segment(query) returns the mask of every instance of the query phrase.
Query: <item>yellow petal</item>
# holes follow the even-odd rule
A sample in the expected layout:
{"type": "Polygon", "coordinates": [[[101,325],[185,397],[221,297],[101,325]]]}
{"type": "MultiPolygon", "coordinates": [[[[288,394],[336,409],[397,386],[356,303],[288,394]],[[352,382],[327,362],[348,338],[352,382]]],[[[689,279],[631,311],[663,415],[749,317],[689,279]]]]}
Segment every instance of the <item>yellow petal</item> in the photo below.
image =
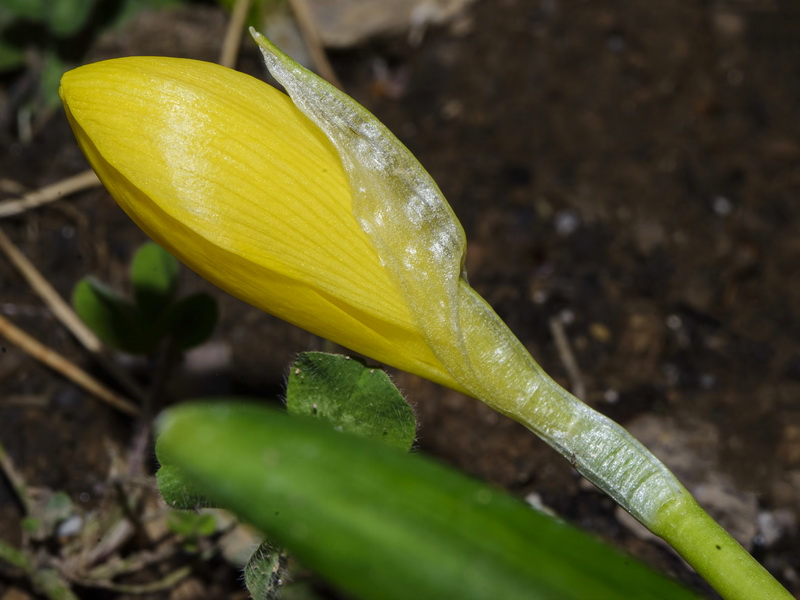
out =
{"type": "Polygon", "coordinates": [[[257,79],[214,64],[182,59],[137,57],[111,60],[82,67],[64,74],[60,91],[69,119],[85,155],[117,202],[145,232],[201,275],[232,294],[276,316],[371,357],[461,390],[428,346],[395,283],[386,272],[371,241],[353,217],[350,187],[336,150],[318,128],[299,111],[285,95],[257,79]]]}

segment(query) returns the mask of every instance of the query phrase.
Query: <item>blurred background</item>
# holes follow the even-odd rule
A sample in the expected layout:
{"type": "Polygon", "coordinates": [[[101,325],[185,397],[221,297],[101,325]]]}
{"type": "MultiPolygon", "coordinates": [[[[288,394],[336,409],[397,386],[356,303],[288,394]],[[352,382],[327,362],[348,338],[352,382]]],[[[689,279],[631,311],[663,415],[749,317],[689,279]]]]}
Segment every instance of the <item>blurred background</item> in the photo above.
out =
{"type": "MultiPolygon", "coordinates": [[[[301,2],[255,2],[247,19],[302,61],[321,70],[320,51],[344,89],[392,129],[436,179],[467,231],[469,279],[552,376],[591,405],[626,426],[672,468],[703,505],[795,594],[800,593],[800,232],[800,5],[790,0],[678,0],[671,2],[556,0],[308,0],[301,2]]],[[[0,13],[0,229],[67,300],[78,280],[90,274],[124,290],[131,255],[146,238],[98,186],[34,208],[3,212],[2,205],[87,169],[60,107],[56,89],[61,72],[79,64],[127,55],[166,55],[218,61],[234,2],[159,0],[1,0],[0,13]]],[[[8,341],[0,339],[0,441],[31,489],[63,492],[71,503],[57,523],[109,510],[114,490],[132,471],[132,455],[145,462],[135,473],[152,474],[152,453],[135,421],[89,395],[8,341]]],[[[652,538],[528,431],[471,399],[403,373],[393,374],[420,419],[418,449],[555,512],[714,598],[713,593],[666,547],[652,538]]],[[[219,299],[220,324],[210,341],[185,356],[162,390],[166,402],[218,393],[279,399],[289,363],[300,350],[331,349],[327,343],[226,296],[187,271],[181,283],[187,291],[210,291],[219,299]]],[[[0,260],[0,316],[112,386],[112,381],[55,318],[5,255],[0,260]]],[[[191,567],[180,582],[137,598],[230,598],[239,595],[235,560],[212,551],[201,569],[200,554],[176,552],[159,569],[191,567]]],[[[0,541],[20,543],[22,510],[9,481],[0,479],[0,541]]],[[[0,600],[33,598],[29,583],[0,564],[0,600]]],[[[236,68],[266,78],[255,44],[246,36],[240,43],[236,68]]],[[[118,578],[109,586],[77,585],[81,598],[128,598],[118,578]]],[[[153,367],[149,361],[116,354],[115,362],[144,381],[153,367]]],[[[142,550],[151,538],[135,530],[109,557],[142,550]]],[[[79,539],[79,532],[55,530],[60,541],[79,539]]]]}

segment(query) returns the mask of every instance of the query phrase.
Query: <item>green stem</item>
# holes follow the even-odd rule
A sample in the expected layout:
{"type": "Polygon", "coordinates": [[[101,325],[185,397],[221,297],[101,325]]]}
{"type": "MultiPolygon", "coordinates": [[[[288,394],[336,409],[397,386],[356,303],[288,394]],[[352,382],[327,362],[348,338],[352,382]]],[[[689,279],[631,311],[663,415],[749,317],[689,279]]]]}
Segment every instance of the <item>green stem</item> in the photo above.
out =
{"type": "Polygon", "coordinates": [[[774,579],[749,553],[703,510],[691,496],[687,495],[662,507],[651,530],[664,539],[726,600],[793,600],[793,596],[774,579]]]}
{"type": "Polygon", "coordinates": [[[531,429],[569,460],[579,472],[608,494],[649,529],[669,543],[725,600],[789,600],[794,599],[755,559],[703,510],[663,463],[619,425],[576,399],[547,376],[529,402],[519,405],[517,412],[511,416],[531,429]]]}

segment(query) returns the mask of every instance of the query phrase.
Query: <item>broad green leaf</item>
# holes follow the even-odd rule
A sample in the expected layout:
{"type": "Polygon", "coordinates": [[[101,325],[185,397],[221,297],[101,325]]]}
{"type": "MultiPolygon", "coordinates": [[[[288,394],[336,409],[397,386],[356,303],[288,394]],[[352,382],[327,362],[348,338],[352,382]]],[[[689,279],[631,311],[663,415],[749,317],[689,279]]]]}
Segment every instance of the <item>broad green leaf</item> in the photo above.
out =
{"type": "Polygon", "coordinates": [[[287,557],[281,549],[267,540],[257,548],[249,560],[244,570],[245,584],[253,600],[274,600],[281,597],[280,591],[285,581],[287,573],[287,557]]]}
{"type": "Polygon", "coordinates": [[[166,317],[165,332],[173,335],[178,349],[187,350],[203,343],[209,339],[217,323],[218,317],[218,310],[216,301],[209,295],[204,293],[198,293],[182,299],[171,307],[166,317]]]}
{"type": "Polygon", "coordinates": [[[132,303],[92,277],[88,277],[81,280],[73,290],[72,303],[78,315],[101,340],[111,347],[131,353],[146,353],[152,350],[153,342],[146,333],[138,313],[132,303]]]}
{"type": "Polygon", "coordinates": [[[468,478],[420,456],[414,456],[364,438],[334,431],[328,425],[255,405],[218,402],[183,405],[166,411],[158,421],[157,455],[162,464],[178,466],[187,480],[224,506],[263,530],[274,542],[288,549],[305,565],[361,600],[521,599],[598,600],[658,599],[687,600],[695,596],[640,564],[571,527],[535,511],[501,491],[468,478]]]}
{"type": "Polygon", "coordinates": [[[286,400],[287,409],[290,414],[312,416],[330,422],[336,429],[360,435],[408,451],[415,440],[416,422],[411,408],[383,370],[377,367],[368,367],[360,361],[345,356],[315,352],[307,352],[300,355],[291,368],[288,382],[286,400]]]}
{"type": "Polygon", "coordinates": [[[164,312],[174,296],[177,287],[180,265],[174,257],[155,243],[147,242],[138,249],[131,262],[131,279],[138,308],[144,316],[155,318],[164,312]]]}

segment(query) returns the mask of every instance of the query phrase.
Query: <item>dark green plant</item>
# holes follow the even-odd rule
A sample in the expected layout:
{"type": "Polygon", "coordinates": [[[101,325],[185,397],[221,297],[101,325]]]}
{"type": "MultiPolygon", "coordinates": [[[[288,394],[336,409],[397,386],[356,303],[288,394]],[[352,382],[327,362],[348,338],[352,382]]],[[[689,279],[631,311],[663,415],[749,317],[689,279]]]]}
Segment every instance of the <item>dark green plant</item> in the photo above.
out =
{"type": "Polygon", "coordinates": [[[85,277],[74,287],[72,301],[77,313],[104,343],[115,349],[135,354],[151,354],[161,342],[169,337],[179,350],[186,350],[207,341],[217,322],[217,304],[209,294],[198,293],[182,298],[177,298],[179,269],[178,261],[158,245],[148,241],[137,251],[131,263],[130,275],[134,298],[127,297],[92,277],[85,277]]]}

